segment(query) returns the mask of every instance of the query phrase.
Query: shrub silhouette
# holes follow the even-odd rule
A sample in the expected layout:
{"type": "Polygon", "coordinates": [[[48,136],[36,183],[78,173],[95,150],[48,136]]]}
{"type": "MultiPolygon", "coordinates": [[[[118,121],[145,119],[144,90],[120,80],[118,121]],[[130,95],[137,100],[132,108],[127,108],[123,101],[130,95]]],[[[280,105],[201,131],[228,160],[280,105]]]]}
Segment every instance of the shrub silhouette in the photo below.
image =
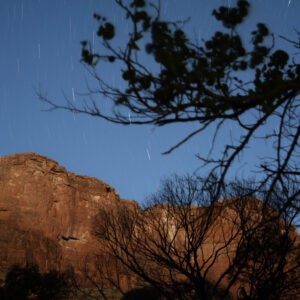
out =
{"type": "Polygon", "coordinates": [[[5,280],[4,285],[0,289],[0,299],[7,300],[22,300],[27,299],[48,300],[65,299],[69,295],[70,289],[65,273],[61,274],[56,271],[52,271],[43,274],[39,273],[38,266],[30,266],[23,268],[17,265],[14,265],[7,274],[5,280]]]}
{"type": "Polygon", "coordinates": [[[161,295],[158,290],[152,287],[142,287],[140,288],[135,288],[127,292],[122,298],[122,300],[141,300],[139,299],[148,300],[157,300],[162,299],[161,295]]]}

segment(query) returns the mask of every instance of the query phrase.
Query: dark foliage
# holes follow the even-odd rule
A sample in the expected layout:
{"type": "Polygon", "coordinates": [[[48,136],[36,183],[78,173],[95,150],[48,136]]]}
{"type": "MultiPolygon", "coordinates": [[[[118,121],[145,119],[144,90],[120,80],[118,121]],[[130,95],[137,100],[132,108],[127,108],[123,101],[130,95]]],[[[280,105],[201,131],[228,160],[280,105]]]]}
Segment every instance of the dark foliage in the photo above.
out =
{"type": "Polygon", "coordinates": [[[1,287],[0,292],[0,299],[7,300],[24,300],[28,299],[47,300],[52,300],[67,299],[70,292],[70,288],[68,282],[66,274],[60,274],[55,271],[51,271],[47,273],[41,274],[37,266],[31,266],[23,268],[16,265],[14,265],[7,274],[5,280],[4,286],[1,287]]]}
{"type": "MultiPolygon", "coordinates": [[[[102,118],[111,122],[122,124],[152,124],[156,126],[162,126],[174,123],[194,122],[200,126],[164,153],[170,153],[194,136],[203,132],[210,126],[215,127],[212,150],[207,156],[198,153],[197,157],[203,162],[203,166],[211,166],[207,176],[208,180],[217,179],[216,183],[220,193],[231,167],[262,129],[266,130],[263,136],[258,136],[274,147],[274,152],[267,156],[261,155],[260,162],[252,169],[264,175],[257,185],[259,189],[267,186],[269,199],[277,186],[281,184],[281,189],[285,188],[282,183],[289,177],[289,181],[299,182],[300,171],[298,162],[300,150],[299,145],[300,130],[299,117],[300,66],[296,59],[284,50],[275,48],[275,38],[265,23],[257,23],[256,29],[251,32],[252,38],[250,45],[244,45],[237,29],[249,14],[250,2],[243,0],[237,1],[237,5],[230,8],[222,6],[211,14],[224,25],[224,31],[218,31],[208,40],[201,44],[193,42],[184,30],[184,22],[162,20],[160,16],[160,8],[148,1],[130,1],[114,0],[123,11],[132,27],[126,46],[121,48],[112,45],[116,33],[114,25],[101,15],[95,13],[94,18],[99,22],[98,35],[103,47],[97,52],[93,52],[89,41],[82,41],[82,61],[86,66],[98,85],[97,89],[89,89],[90,103],[85,101],[83,106],[77,106],[69,100],[66,105],[58,105],[39,92],[40,99],[49,104],[51,109],[62,108],[77,113],[83,113],[102,118]],[[121,64],[120,74],[127,86],[124,90],[111,85],[103,80],[100,67],[98,72],[97,66],[104,62],[121,64]],[[233,140],[218,136],[219,130],[229,123],[242,133],[233,140]],[[140,53],[148,54],[153,61],[155,72],[140,60],[140,53]],[[110,99],[113,108],[111,113],[105,113],[101,106],[101,98],[110,99]],[[218,138],[225,148],[221,153],[214,153],[214,145],[218,138]],[[271,120],[278,125],[274,130],[264,125],[271,120]],[[97,94],[101,96],[98,103],[93,99],[97,94]],[[249,80],[244,80],[246,73],[249,80]]],[[[283,37],[289,43],[299,49],[299,42],[283,37]]]]}
{"type": "Polygon", "coordinates": [[[142,288],[136,288],[129,291],[122,297],[122,300],[141,300],[139,299],[146,300],[157,300],[162,299],[160,293],[154,288],[148,287],[144,287],[142,288]]]}

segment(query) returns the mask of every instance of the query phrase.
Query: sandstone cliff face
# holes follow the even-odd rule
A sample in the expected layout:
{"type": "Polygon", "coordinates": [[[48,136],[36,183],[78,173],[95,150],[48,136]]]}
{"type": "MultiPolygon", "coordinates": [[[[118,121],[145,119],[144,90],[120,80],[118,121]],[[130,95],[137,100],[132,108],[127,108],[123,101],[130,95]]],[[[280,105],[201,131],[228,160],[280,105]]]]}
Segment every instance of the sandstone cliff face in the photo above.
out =
{"type": "MultiPolygon", "coordinates": [[[[26,153],[0,157],[0,274],[14,264],[19,264],[23,267],[27,264],[38,264],[41,272],[45,272],[53,269],[64,271],[71,267],[73,267],[78,278],[86,278],[83,267],[89,265],[89,275],[98,274],[95,254],[103,261],[97,265],[104,265],[112,277],[119,277],[121,268],[114,267],[114,262],[108,260],[101,250],[106,248],[93,234],[95,221],[98,217],[99,209],[105,207],[110,211],[112,216],[120,209],[126,207],[130,210],[134,208],[138,215],[142,215],[149,224],[159,222],[164,226],[163,216],[167,207],[163,205],[142,212],[136,202],[121,199],[112,187],[96,178],[76,175],[67,171],[55,161],[44,156],[33,153],[26,153]],[[155,211],[152,216],[150,211],[155,211]]],[[[204,243],[201,247],[203,253],[199,260],[205,259],[212,254],[217,252],[231,236],[234,231],[233,225],[237,219],[234,209],[230,204],[233,200],[224,200],[219,202],[223,213],[217,218],[208,232],[204,243]]],[[[226,254],[218,256],[211,270],[212,277],[208,276],[212,281],[223,273],[231,257],[226,254]]],[[[123,288],[127,289],[134,285],[135,278],[131,275],[124,273],[119,282],[123,288]]],[[[260,199],[247,203],[247,211],[251,212],[251,202],[255,207],[255,212],[260,199]]],[[[184,232],[178,236],[184,246],[185,236],[184,232]]],[[[255,223],[259,215],[250,213],[255,223]]],[[[292,233],[299,241],[299,235],[296,230],[292,233]]],[[[170,223],[170,236],[174,226],[170,223]]],[[[235,239],[232,243],[234,249],[235,239]]]]}
{"type": "Polygon", "coordinates": [[[93,219],[97,212],[100,204],[110,206],[122,201],[119,196],[111,186],[95,178],[77,175],[67,171],[55,161],[44,156],[33,153],[17,154],[0,158],[0,269],[6,269],[14,263],[24,265],[28,263],[37,263],[42,272],[53,268],[64,271],[68,266],[76,267],[79,261],[83,258],[94,253],[97,249],[98,245],[91,231],[93,219]]]}

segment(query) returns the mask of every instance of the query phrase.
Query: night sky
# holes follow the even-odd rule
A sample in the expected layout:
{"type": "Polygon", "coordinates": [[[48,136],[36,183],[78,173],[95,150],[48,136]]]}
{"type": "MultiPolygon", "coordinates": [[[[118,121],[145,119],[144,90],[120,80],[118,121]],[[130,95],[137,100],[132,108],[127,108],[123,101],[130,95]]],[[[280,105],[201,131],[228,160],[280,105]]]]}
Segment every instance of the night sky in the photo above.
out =
{"type": "MultiPolygon", "coordinates": [[[[0,156],[23,152],[35,152],[56,160],[70,171],[83,175],[94,176],[114,187],[122,198],[133,199],[140,202],[149,194],[156,191],[162,178],[176,172],[180,174],[191,173],[201,164],[194,155],[198,152],[206,153],[211,145],[212,130],[194,138],[172,154],[166,156],[161,154],[191,131],[197,128],[197,124],[176,125],[160,128],[149,126],[125,126],[112,124],[99,119],[63,111],[43,112],[47,107],[39,101],[34,89],[42,89],[53,101],[64,104],[64,95],[78,104],[82,98],[78,93],[84,93],[87,89],[87,84],[95,84],[80,62],[81,49],[80,41],[87,39],[93,42],[97,51],[99,42],[96,36],[97,24],[93,17],[95,12],[107,17],[116,25],[117,33],[116,44],[121,46],[126,40],[126,32],[128,25],[123,12],[112,0],[0,0],[0,29],[1,45],[0,68],[0,156]]],[[[286,42],[277,38],[280,34],[292,39],[296,39],[295,29],[300,30],[300,0],[256,0],[251,2],[251,11],[245,23],[240,29],[245,43],[249,42],[249,32],[254,30],[256,22],[264,22],[275,34],[276,46],[286,48],[292,53],[298,52],[286,42]]],[[[233,5],[236,1],[222,0],[162,0],[162,17],[170,20],[192,18],[186,27],[192,39],[208,39],[220,25],[211,15],[212,9],[222,5],[233,5]]],[[[270,146],[261,141],[252,144],[230,175],[249,176],[252,166],[259,163],[258,157],[269,152],[270,146]]],[[[98,72],[111,83],[120,85],[118,68],[111,65],[101,65],[98,72]]],[[[224,128],[227,133],[231,130],[235,133],[228,123],[228,127],[224,128]]],[[[222,142],[215,144],[221,151],[222,142]]],[[[275,126],[271,123],[265,126],[275,126]]]]}

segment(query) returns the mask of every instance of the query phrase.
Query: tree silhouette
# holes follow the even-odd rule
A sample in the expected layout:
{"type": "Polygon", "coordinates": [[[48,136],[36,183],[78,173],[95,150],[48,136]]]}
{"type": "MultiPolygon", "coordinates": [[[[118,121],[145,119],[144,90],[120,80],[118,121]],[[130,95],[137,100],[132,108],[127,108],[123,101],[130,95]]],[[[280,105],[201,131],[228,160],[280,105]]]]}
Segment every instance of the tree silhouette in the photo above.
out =
{"type": "Polygon", "coordinates": [[[66,299],[70,293],[70,286],[69,286],[66,274],[60,274],[55,271],[51,271],[47,273],[41,274],[37,266],[30,266],[23,268],[19,266],[15,265],[10,270],[7,274],[5,279],[4,286],[1,287],[0,292],[0,298],[4,300],[23,300],[30,299],[47,300],[66,299]]]}
{"type": "MultiPolygon", "coordinates": [[[[97,53],[93,50],[90,41],[82,41],[82,61],[98,84],[97,89],[89,89],[90,102],[84,102],[81,107],[68,100],[65,105],[59,105],[38,91],[40,99],[49,105],[49,110],[60,108],[101,118],[113,123],[162,126],[192,122],[200,126],[163,153],[169,154],[196,135],[202,135],[210,126],[215,129],[209,155],[197,154],[202,167],[208,167],[205,180],[176,180],[165,184],[161,192],[152,198],[150,207],[144,210],[121,207],[115,211],[100,210],[97,234],[98,238],[107,242],[107,251],[138,277],[170,299],[185,299],[191,297],[198,299],[227,298],[237,287],[239,299],[279,299],[283,297],[293,298],[299,286],[299,255],[295,249],[296,245],[292,224],[299,220],[300,132],[300,67],[296,56],[275,47],[275,36],[265,24],[259,22],[251,33],[252,39],[248,45],[244,45],[238,29],[248,15],[250,3],[244,0],[239,0],[234,7],[220,7],[211,13],[225,27],[203,43],[193,42],[184,30],[185,22],[161,20],[160,6],[145,0],[114,1],[122,9],[132,27],[124,48],[114,46],[115,27],[107,18],[97,14],[93,16],[99,23],[97,34],[102,46],[97,53]],[[250,185],[239,182],[228,185],[227,177],[234,164],[249,145],[257,138],[262,138],[273,147],[268,155],[262,153],[259,163],[254,169],[259,175],[250,185]],[[103,63],[117,64],[126,87],[122,89],[105,81],[98,66],[103,63]],[[210,277],[221,254],[228,258],[216,282],[211,282],[210,277]],[[228,123],[237,129],[237,139],[226,139],[220,133],[228,123]],[[95,94],[109,100],[113,109],[108,114],[94,98],[95,94]],[[203,251],[209,236],[213,239],[211,251],[203,251]],[[147,54],[153,62],[151,69],[142,59],[147,54]],[[238,201],[217,201],[229,195],[238,201]],[[218,153],[215,146],[217,141],[223,145],[222,152],[218,153]],[[225,222],[228,226],[226,234],[218,222],[225,222]],[[233,219],[226,220],[225,212],[232,212],[233,219]],[[262,199],[262,202],[252,201],[253,197],[262,199]],[[272,121],[273,127],[265,126],[272,121]]],[[[300,42],[287,37],[281,37],[299,50],[300,42]]]]}
{"type": "Polygon", "coordinates": [[[148,204],[143,210],[138,207],[131,207],[120,203],[117,208],[102,207],[95,222],[95,234],[105,248],[106,253],[116,259],[139,279],[139,285],[145,286],[145,290],[139,289],[131,293],[133,295],[145,292],[151,286],[158,294],[170,299],[279,299],[296,297],[300,291],[300,262],[296,258],[300,253],[296,230],[291,224],[293,219],[282,219],[279,214],[270,207],[265,206],[262,201],[248,195],[249,187],[241,189],[241,184],[232,183],[223,195],[228,200],[214,201],[215,187],[207,185],[205,181],[198,178],[176,176],[164,182],[162,189],[150,198],[148,204]]]}
{"type": "MultiPolygon", "coordinates": [[[[63,108],[76,113],[83,113],[102,118],[111,122],[122,124],[152,124],[156,126],[163,126],[174,123],[194,122],[200,126],[164,153],[170,153],[195,135],[203,133],[211,126],[215,128],[212,150],[214,150],[215,141],[219,138],[224,147],[220,155],[211,151],[207,157],[202,154],[197,155],[205,166],[211,166],[207,178],[212,179],[217,175],[218,188],[220,192],[231,167],[245,149],[263,128],[263,138],[274,146],[274,152],[262,158],[256,171],[263,175],[258,184],[258,188],[267,187],[269,198],[279,184],[283,190],[286,177],[295,182],[299,182],[300,171],[299,166],[299,138],[300,134],[299,113],[300,66],[296,59],[285,51],[275,47],[275,37],[264,23],[259,23],[251,33],[252,38],[250,44],[245,46],[238,32],[239,25],[243,23],[249,12],[250,2],[243,0],[239,0],[236,7],[220,7],[211,14],[222,23],[225,31],[218,31],[208,40],[201,44],[192,41],[184,30],[184,22],[161,20],[159,7],[148,1],[142,0],[129,1],[115,0],[116,4],[123,10],[132,26],[127,43],[123,48],[114,47],[112,42],[115,37],[115,26],[104,17],[94,13],[94,17],[99,23],[97,34],[103,47],[97,52],[93,51],[89,41],[82,41],[82,61],[98,84],[98,88],[89,90],[91,101],[79,106],[68,100],[66,105],[56,104],[39,91],[40,99],[49,104],[49,109],[63,108]],[[96,67],[102,63],[117,63],[121,66],[120,73],[126,85],[124,89],[111,85],[103,80],[101,70],[96,67]],[[233,141],[217,134],[228,123],[241,131],[237,140],[233,141]],[[106,113],[101,106],[101,100],[98,104],[94,99],[96,94],[111,101],[113,111],[106,113]],[[141,59],[141,54],[147,54],[153,61],[153,69],[148,67],[141,59]],[[277,125],[271,128],[264,125],[271,121],[277,125]]],[[[282,37],[289,43],[299,49],[299,42],[282,37]]]]}

